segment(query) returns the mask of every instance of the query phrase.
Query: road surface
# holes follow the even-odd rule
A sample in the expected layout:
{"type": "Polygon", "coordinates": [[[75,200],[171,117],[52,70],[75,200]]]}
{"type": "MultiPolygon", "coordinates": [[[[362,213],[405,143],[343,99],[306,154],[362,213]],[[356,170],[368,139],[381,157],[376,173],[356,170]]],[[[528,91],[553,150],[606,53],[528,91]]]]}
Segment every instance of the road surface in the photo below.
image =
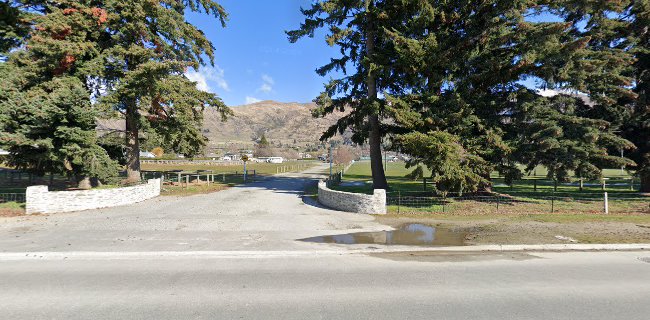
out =
{"type": "Polygon", "coordinates": [[[497,255],[419,257],[413,261],[411,256],[374,257],[354,255],[299,257],[212,258],[162,257],[155,259],[123,259],[118,257],[97,259],[0,261],[0,318],[6,319],[383,319],[648,319],[650,311],[650,252],[573,252],[569,253],[501,254],[497,255]]]}
{"type": "Polygon", "coordinates": [[[0,319],[497,319],[648,319],[650,315],[650,252],[482,253],[392,253],[360,254],[343,245],[304,243],[295,239],[338,233],[390,229],[367,216],[329,210],[304,202],[300,193],[316,171],[298,175],[287,175],[213,194],[173,198],[158,198],[130,206],[74,213],[4,219],[0,223],[0,319]]]}

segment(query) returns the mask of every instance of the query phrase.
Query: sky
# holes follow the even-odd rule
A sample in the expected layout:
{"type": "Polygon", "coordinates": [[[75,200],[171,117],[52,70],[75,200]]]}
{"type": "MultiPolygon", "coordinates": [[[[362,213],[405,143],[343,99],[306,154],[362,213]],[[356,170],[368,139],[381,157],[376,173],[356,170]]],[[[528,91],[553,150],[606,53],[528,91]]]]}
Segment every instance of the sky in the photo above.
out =
{"type": "Polygon", "coordinates": [[[188,21],[203,30],[215,48],[214,66],[207,65],[197,71],[191,70],[187,74],[190,79],[197,82],[200,89],[218,94],[228,106],[241,105],[263,100],[304,103],[312,101],[322,90],[329,77],[320,77],[314,70],[328,62],[330,57],[336,56],[338,49],[329,47],[325,42],[324,32],[318,33],[313,39],[305,38],[293,44],[288,41],[285,31],[299,28],[303,18],[299,8],[309,6],[310,0],[219,0],[229,14],[229,19],[226,28],[222,28],[218,20],[206,15],[192,13],[188,15],[188,21]]]}
{"type": "MultiPolygon", "coordinates": [[[[205,32],[208,38],[215,47],[215,55],[214,66],[207,65],[196,71],[191,69],[187,75],[191,80],[198,82],[199,89],[215,93],[222,98],[228,106],[237,106],[267,100],[304,103],[312,101],[322,90],[324,83],[328,81],[330,76],[322,77],[316,74],[315,69],[327,63],[331,57],[338,57],[338,49],[327,46],[325,42],[325,31],[321,30],[312,38],[304,38],[293,44],[288,41],[285,31],[297,29],[304,18],[300,11],[301,6],[308,7],[311,0],[219,0],[229,14],[229,19],[226,28],[222,28],[218,19],[202,14],[188,13],[188,20],[205,32]]],[[[528,17],[532,21],[560,21],[557,17],[546,14],[528,17]]],[[[536,86],[536,79],[527,79],[524,84],[530,87],[536,86]]]]}

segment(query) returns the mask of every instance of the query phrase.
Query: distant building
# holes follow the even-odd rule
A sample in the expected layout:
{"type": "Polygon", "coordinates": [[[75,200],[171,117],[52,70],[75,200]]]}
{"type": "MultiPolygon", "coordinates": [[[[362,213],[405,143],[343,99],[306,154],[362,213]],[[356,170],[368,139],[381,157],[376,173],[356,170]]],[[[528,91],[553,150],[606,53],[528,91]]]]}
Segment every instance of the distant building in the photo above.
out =
{"type": "Polygon", "coordinates": [[[223,158],[223,160],[228,161],[237,161],[241,159],[241,155],[240,154],[230,153],[226,153],[223,158]]]}
{"type": "Polygon", "coordinates": [[[0,156],[8,155],[11,154],[7,151],[6,150],[0,149],[0,156]]]}
{"type": "Polygon", "coordinates": [[[156,155],[151,152],[145,151],[140,151],[139,155],[141,159],[142,158],[156,158],[156,155]]]}

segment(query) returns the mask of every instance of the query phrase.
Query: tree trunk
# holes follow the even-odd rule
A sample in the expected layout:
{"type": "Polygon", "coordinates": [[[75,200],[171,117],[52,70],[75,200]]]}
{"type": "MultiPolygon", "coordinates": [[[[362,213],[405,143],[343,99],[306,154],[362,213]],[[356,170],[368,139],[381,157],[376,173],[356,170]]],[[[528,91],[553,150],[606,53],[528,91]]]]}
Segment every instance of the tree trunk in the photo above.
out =
{"type": "MultiPolygon", "coordinates": [[[[386,179],[382,161],[381,140],[381,132],[379,116],[377,110],[372,110],[372,113],[368,115],[368,120],[370,129],[369,136],[369,141],[371,168],[373,180],[373,188],[378,189],[387,189],[388,185],[386,179]]],[[[366,37],[365,41],[366,47],[366,56],[372,56],[374,52],[374,32],[372,23],[368,11],[372,0],[366,0],[366,37]]],[[[377,99],[377,94],[376,81],[374,72],[369,72],[366,81],[368,100],[371,103],[377,99]]]]}
{"type": "Polygon", "coordinates": [[[139,146],[139,115],[136,101],[132,100],[127,103],[126,118],[126,158],[127,182],[135,182],[140,181],[140,162],[139,155],[140,151],[139,146]]]}
{"type": "Polygon", "coordinates": [[[640,171],[640,192],[649,193],[650,193],[650,169],[648,169],[640,171]]]}
{"type": "Polygon", "coordinates": [[[80,189],[91,189],[92,187],[91,182],[89,177],[85,176],[78,176],[77,179],[77,187],[80,189]]]}

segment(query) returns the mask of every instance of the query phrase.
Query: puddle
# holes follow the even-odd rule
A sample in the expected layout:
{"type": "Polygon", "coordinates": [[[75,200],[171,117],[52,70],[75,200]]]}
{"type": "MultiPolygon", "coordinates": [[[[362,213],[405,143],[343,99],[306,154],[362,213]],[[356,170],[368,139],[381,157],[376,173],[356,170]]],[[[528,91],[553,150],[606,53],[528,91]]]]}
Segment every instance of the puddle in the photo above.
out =
{"type": "Polygon", "coordinates": [[[516,261],[524,261],[534,259],[539,259],[539,257],[527,253],[519,252],[464,252],[395,252],[391,253],[374,253],[369,255],[371,256],[396,261],[407,261],[430,262],[462,262],[485,261],[503,260],[516,261]]]}
{"type": "Polygon", "coordinates": [[[300,239],[299,241],[322,243],[351,244],[371,244],[394,245],[429,246],[459,246],[464,244],[466,232],[460,232],[442,228],[437,228],[421,224],[407,224],[400,226],[397,230],[373,232],[362,232],[345,234],[322,236],[300,239]]]}

